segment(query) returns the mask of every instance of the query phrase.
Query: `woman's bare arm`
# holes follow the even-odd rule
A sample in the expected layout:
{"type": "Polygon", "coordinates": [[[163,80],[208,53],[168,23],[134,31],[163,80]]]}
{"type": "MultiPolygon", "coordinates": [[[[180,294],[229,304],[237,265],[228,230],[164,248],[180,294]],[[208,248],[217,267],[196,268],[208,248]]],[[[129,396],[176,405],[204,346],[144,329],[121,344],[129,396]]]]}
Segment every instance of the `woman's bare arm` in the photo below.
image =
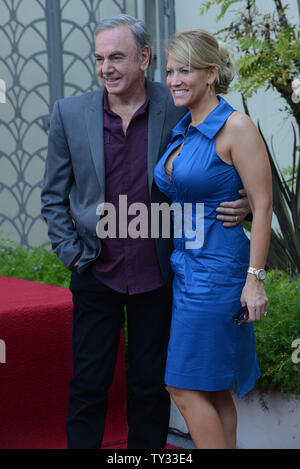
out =
{"type": "MultiPolygon", "coordinates": [[[[253,217],[251,233],[250,261],[249,266],[261,269],[265,267],[270,241],[272,214],[272,182],[271,171],[268,157],[264,143],[257,129],[249,117],[238,112],[229,117],[226,132],[231,144],[231,153],[232,161],[240,176],[247,194],[253,217]]],[[[242,295],[241,300],[243,304],[247,303],[250,315],[250,320],[260,319],[260,315],[267,309],[267,300],[263,286],[263,282],[259,280],[252,274],[248,274],[246,283],[242,295]]]]}

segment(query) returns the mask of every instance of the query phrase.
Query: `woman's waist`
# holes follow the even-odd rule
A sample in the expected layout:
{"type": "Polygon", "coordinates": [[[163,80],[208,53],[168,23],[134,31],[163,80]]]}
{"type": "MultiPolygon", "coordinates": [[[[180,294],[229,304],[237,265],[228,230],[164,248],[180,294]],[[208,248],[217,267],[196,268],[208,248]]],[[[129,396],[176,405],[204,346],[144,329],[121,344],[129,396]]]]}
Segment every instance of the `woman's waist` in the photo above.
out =
{"type": "Polygon", "coordinates": [[[201,256],[197,256],[192,252],[178,249],[174,249],[170,259],[171,261],[172,270],[177,274],[183,276],[194,276],[194,274],[208,274],[219,277],[221,275],[227,274],[236,279],[244,279],[247,274],[247,270],[249,266],[249,255],[241,256],[235,258],[225,253],[216,255],[216,252],[203,252],[201,256]]]}
{"type": "Polygon", "coordinates": [[[223,226],[223,221],[217,219],[217,211],[208,216],[203,209],[199,209],[196,214],[189,216],[186,215],[182,216],[174,216],[174,247],[179,250],[194,249],[198,249],[202,251],[207,250],[216,251],[231,247],[248,244],[249,240],[245,233],[241,224],[228,228],[223,226]],[[190,244],[194,242],[194,246],[190,244]]]}

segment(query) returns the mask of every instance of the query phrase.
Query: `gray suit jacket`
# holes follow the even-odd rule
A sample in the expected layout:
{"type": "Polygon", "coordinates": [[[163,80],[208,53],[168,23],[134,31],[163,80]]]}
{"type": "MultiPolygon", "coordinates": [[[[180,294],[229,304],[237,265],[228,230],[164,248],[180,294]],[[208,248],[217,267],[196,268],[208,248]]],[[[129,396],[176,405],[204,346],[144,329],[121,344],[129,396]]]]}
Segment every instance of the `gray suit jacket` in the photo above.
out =
{"type": "MultiPolygon", "coordinates": [[[[96,228],[99,217],[96,213],[97,206],[105,200],[105,166],[103,136],[103,102],[104,86],[95,91],[80,96],[63,99],[55,103],[51,119],[48,149],[42,194],[42,214],[48,225],[48,233],[54,251],[69,269],[74,261],[80,254],[78,268],[80,272],[84,270],[101,254],[101,242],[96,233],[96,228]]],[[[148,123],[148,180],[151,202],[161,203],[168,200],[159,191],[153,179],[154,168],[159,158],[163,153],[170,137],[171,130],[187,110],[176,108],[167,86],[158,83],[148,82],[150,94],[150,103],[148,123]]],[[[170,287],[172,277],[168,259],[172,249],[172,240],[159,238],[156,242],[158,257],[163,277],[170,287]]]]}

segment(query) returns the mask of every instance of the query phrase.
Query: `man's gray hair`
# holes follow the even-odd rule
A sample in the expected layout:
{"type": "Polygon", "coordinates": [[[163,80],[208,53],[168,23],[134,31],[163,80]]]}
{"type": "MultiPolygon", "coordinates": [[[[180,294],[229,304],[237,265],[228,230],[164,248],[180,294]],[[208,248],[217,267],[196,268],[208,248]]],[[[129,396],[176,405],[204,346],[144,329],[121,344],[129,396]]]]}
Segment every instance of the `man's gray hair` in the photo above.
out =
{"type": "Polygon", "coordinates": [[[96,37],[101,32],[106,30],[115,28],[121,26],[127,26],[131,31],[135,39],[136,45],[136,57],[145,46],[149,46],[151,50],[151,37],[147,30],[146,26],[143,21],[126,14],[121,14],[102,20],[97,26],[95,31],[96,37]]]}

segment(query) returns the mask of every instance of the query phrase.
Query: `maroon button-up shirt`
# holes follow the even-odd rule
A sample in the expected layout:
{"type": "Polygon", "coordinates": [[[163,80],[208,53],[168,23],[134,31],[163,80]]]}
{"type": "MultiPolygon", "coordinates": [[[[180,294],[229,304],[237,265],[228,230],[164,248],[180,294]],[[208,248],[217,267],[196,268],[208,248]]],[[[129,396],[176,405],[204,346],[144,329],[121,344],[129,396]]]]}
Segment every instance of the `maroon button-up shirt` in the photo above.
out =
{"type": "MultiPolygon", "coordinates": [[[[161,274],[156,251],[155,240],[151,238],[150,219],[150,198],[148,186],[147,159],[148,137],[148,110],[150,98],[148,91],[145,103],[136,112],[132,118],[125,135],[122,128],[122,119],[110,109],[106,92],[104,96],[104,142],[106,187],[105,202],[113,204],[116,210],[116,231],[117,237],[102,239],[102,253],[93,266],[93,274],[104,284],[121,293],[137,294],[147,292],[159,288],[165,284],[161,274]],[[133,239],[128,236],[124,238],[119,237],[119,195],[127,195],[127,206],[137,202],[143,203],[148,208],[148,237],[133,239]]],[[[128,225],[137,215],[127,216],[128,225]]]]}

